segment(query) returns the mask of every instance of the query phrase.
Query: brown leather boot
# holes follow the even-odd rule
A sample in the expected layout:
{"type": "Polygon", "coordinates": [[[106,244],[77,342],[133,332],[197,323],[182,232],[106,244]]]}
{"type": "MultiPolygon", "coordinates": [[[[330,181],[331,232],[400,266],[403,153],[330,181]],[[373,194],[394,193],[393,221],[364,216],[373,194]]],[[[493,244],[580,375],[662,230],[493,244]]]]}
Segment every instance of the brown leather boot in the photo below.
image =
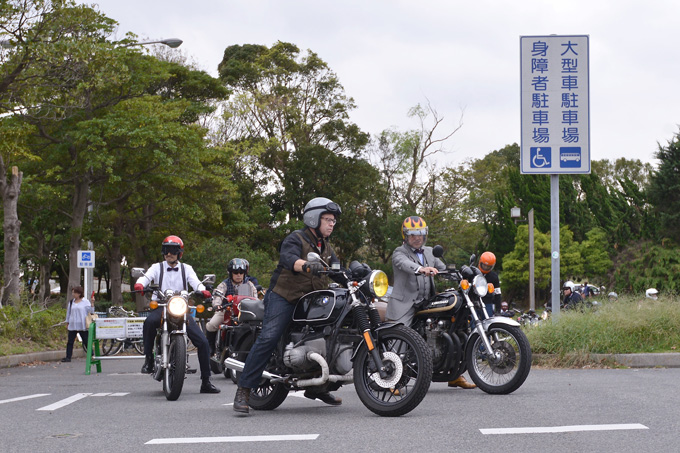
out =
{"type": "Polygon", "coordinates": [[[469,382],[461,375],[457,379],[448,382],[448,387],[460,387],[464,389],[472,389],[478,387],[473,383],[469,382]]]}
{"type": "Polygon", "coordinates": [[[250,388],[244,388],[239,386],[234,399],[233,408],[234,411],[246,414],[250,413],[249,412],[249,406],[250,388]]]}

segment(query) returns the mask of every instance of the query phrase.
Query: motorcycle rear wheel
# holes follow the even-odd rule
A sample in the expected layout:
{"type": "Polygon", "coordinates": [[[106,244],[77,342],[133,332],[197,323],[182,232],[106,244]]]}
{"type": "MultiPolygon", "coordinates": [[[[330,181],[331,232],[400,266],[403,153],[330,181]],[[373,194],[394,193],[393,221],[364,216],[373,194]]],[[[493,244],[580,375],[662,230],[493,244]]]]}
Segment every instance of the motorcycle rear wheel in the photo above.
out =
{"type": "Polygon", "coordinates": [[[181,335],[172,335],[168,349],[168,368],[164,370],[163,385],[163,390],[167,400],[174,401],[178,399],[181,393],[184,381],[186,370],[186,362],[187,358],[185,338],[181,335]]]}
{"type": "Polygon", "coordinates": [[[501,356],[499,360],[492,360],[486,352],[483,340],[479,335],[475,335],[468,344],[466,351],[468,373],[477,386],[488,394],[509,394],[518,389],[525,382],[531,367],[531,350],[529,342],[525,335],[519,327],[501,324],[491,325],[487,333],[493,350],[499,352],[501,356]]]}
{"type": "Polygon", "coordinates": [[[426,343],[415,331],[402,325],[398,325],[388,329],[379,331],[376,340],[376,345],[383,359],[383,364],[392,370],[392,374],[385,379],[380,379],[375,363],[365,343],[361,345],[354,362],[354,385],[359,398],[366,407],[377,415],[394,417],[403,415],[411,411],[420,404],[427,393],[432,377],[432,360],[430,351],[426,343]]]}
{"type": "MultiPolygon", "coordinates": [[[[273,410],[280,406],[284,401],[289,393],[289,389],[281,383],[274,383],[263,378],[260,383],[259,387],[251,389],[249,404],[250,407],[256,410],[273,410]]],[[[277,357],[278,353],[274,352],[270,360],[268,365],[265,369],[270,372],[277,373],[273,366],[277,363],[277,357]]]]}

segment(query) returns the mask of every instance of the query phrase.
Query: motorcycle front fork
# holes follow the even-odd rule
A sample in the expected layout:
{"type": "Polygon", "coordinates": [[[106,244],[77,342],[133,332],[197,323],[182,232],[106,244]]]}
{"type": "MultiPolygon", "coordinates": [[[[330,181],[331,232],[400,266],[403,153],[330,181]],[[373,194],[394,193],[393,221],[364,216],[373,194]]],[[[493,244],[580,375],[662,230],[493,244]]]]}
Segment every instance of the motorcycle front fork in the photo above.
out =
{"type": "MultiPolygon", "coordinates": [[[[492,357],[496,357],[497,353],[493,351],[492,347],[486,332],[484,331],[483,324],[478,315],[473,302],[472,302],[467,293],[464,293],[466,300],[466,302],[473,319],[473,328],[479,335],[483,342],[486,349],[492,357]]],[[[488,320],[488,315],[483,305],[482,306],[483,313],[488,320]]]]}

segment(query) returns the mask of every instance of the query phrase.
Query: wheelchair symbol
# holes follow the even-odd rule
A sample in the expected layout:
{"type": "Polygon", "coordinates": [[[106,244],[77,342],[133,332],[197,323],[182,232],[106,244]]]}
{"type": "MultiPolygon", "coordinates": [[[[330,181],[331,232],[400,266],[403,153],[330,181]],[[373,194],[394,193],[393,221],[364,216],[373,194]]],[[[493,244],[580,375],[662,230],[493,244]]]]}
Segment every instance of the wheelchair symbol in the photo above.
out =
{"type": "Polygon", "coordinates": [[[531,147],[530,149],[531,165],[530,163],[531,168],[538,168],[551,167],[551,147],[531,147]]]}

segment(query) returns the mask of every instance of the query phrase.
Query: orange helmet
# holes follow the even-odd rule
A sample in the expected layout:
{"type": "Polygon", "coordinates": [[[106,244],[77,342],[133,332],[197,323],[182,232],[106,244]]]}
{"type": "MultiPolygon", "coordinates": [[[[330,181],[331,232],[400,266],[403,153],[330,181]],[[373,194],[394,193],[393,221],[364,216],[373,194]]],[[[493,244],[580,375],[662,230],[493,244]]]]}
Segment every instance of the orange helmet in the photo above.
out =
{"type": "Polygon", "coordinates": [[[415,216],[410,216],[405,219],[402,225],[402,238],[406,240],[406,236],[411,235],[418,235],[427,236],[428,232],[428,228],[425,221],[421,217],[415,216]]]}
{"type": "Polygon", "coordinates": [[[164,256],[168,253],[178,254],[178,259],[182,259],[181,258],[183,254],[184,246],[182,239],[177,236],[172,235],[167,237],[163,240],[162,247],[162,255],[164,256]]]}
{"type": "Polygon", "coordinates": [[[485,274],[491,271],[495,265],[496,261],[496,257],[492,252],[486,251],[480,256],[479,263],[479,268],[481,272],[485,274]]]}

